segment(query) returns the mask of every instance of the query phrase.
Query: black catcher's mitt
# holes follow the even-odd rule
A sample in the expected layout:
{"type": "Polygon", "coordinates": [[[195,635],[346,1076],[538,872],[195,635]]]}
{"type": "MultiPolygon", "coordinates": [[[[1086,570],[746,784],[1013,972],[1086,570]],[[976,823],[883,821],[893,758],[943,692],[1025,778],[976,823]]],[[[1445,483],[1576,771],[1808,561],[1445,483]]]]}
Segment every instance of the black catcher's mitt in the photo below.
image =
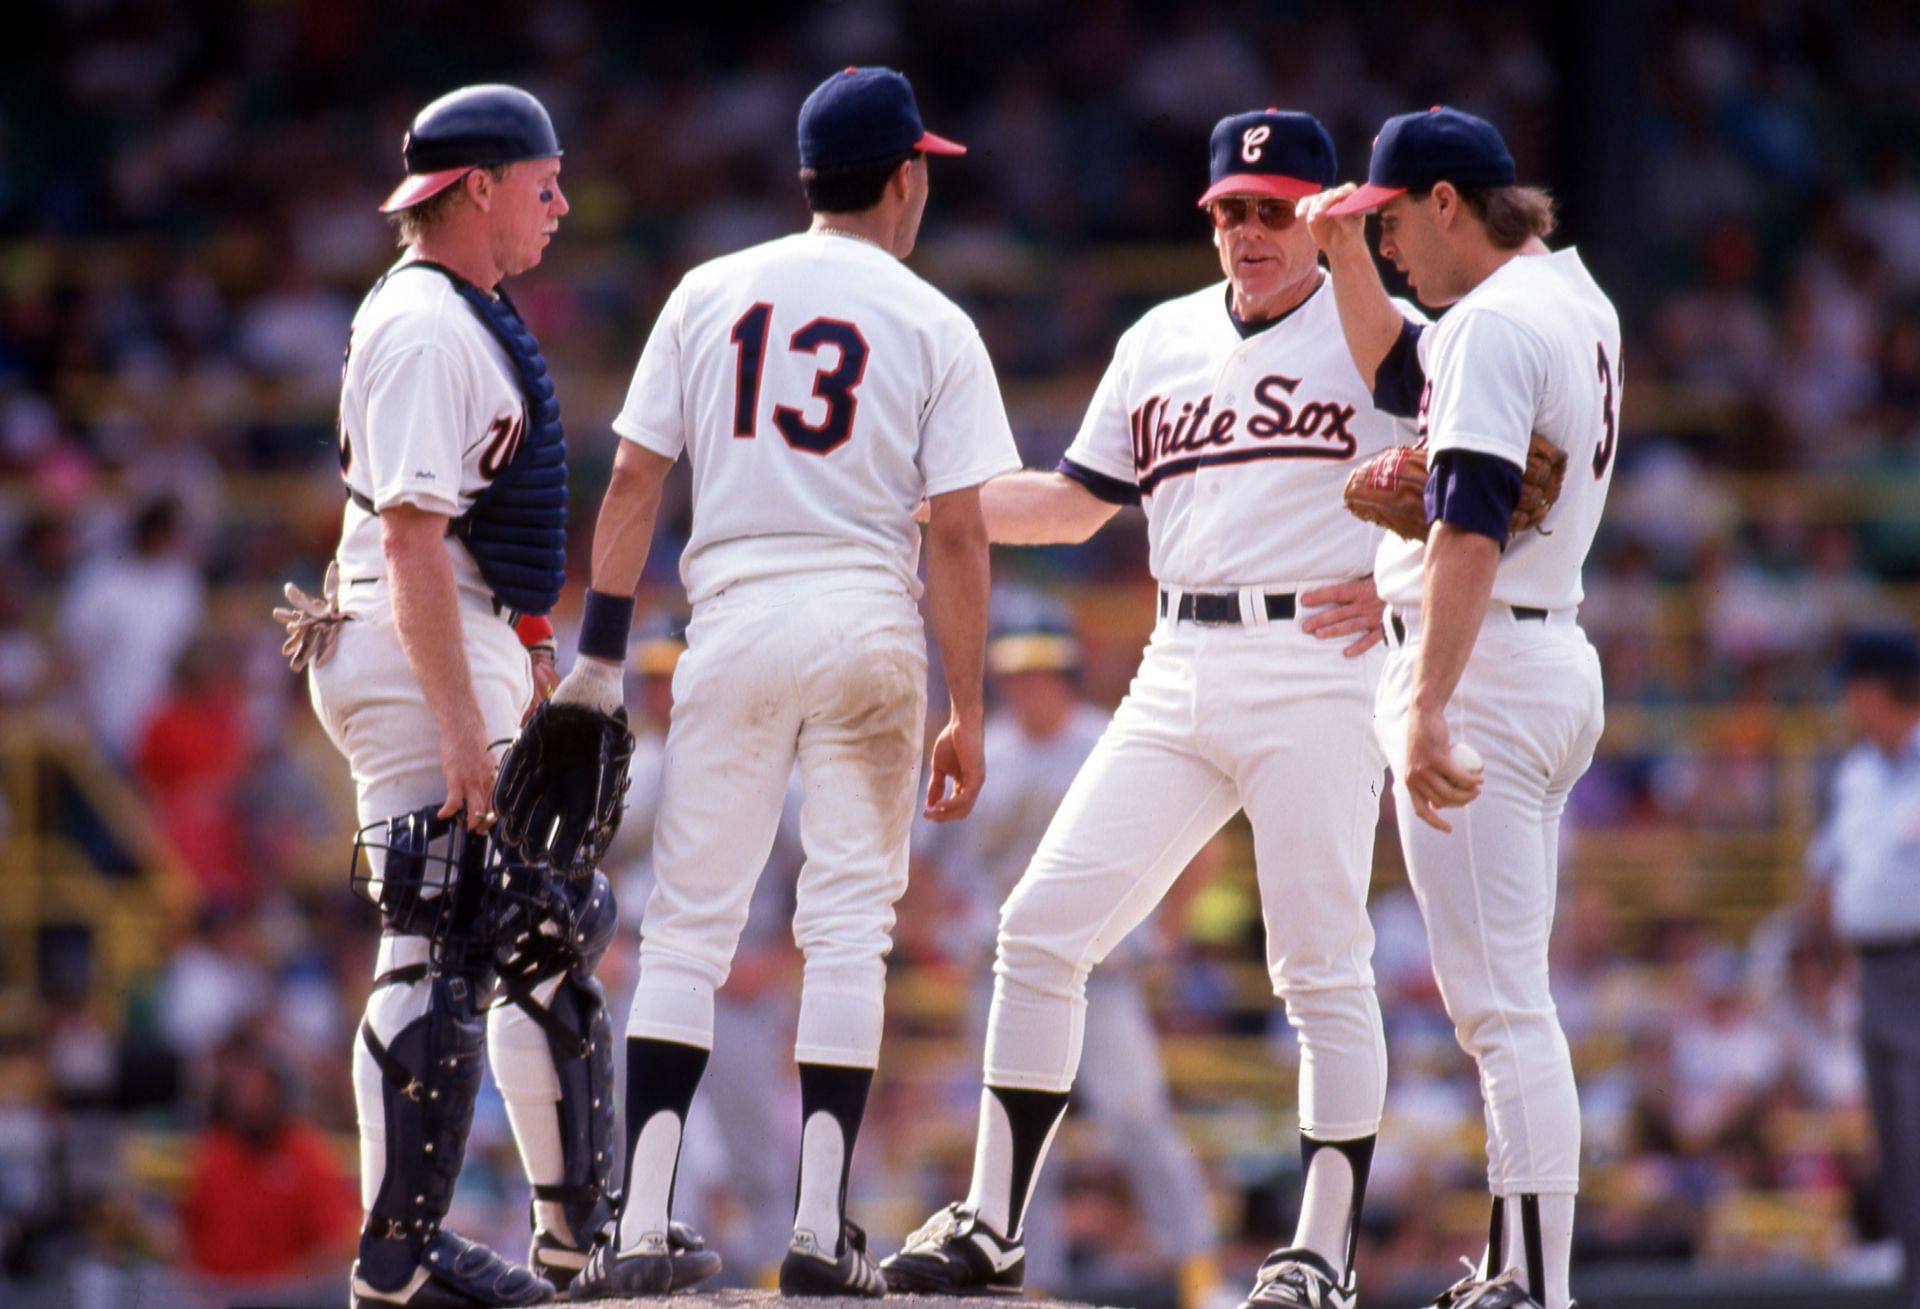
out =
{"type": "Polygon", "coordinates": [[[502,759],[493,795],[500,839],[528,863],[545,863],[565,877],[590,875],[605,855],[621,821],[635,739],[628,727],[624,708],[610,715],[577,703],[558,703],[548,700],[536,709],[502,759]]]}

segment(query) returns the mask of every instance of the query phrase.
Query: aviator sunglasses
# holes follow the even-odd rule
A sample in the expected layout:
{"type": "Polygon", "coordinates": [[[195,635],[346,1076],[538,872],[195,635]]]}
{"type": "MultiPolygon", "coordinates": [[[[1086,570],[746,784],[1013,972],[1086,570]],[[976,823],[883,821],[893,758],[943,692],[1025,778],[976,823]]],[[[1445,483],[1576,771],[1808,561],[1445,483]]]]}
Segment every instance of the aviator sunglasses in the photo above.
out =
{"type": "Polygon", "coordinates": [[[1250,210],[1262,225],[1272,230],[1285,230],[1296,221],[1295,203],[1291,200],[1278,198],[1263,198],[1252,200],[1242,197],[1221,197],[1209,202],[1209,212],[1213,225],[1220,230],[1239,227],[1248,220],[1250,210]]]}

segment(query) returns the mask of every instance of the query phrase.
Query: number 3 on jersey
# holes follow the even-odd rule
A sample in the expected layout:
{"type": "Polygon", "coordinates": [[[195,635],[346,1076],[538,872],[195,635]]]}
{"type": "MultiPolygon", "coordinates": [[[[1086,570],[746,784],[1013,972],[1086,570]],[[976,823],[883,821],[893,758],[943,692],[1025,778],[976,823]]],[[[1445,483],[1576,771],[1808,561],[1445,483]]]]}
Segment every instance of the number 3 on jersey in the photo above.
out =
{"type": "Polygon", "coordinates": [[[1602,421],[1603,433],[1592,460],[1592,470],[1596,480],[1604,475],[1612,459],[1616,447],[1618,418],[1618,382],[1622,380],[1608,357],[1603,344],[1597,344],[1597,366],[1598,376],[1604,388],[1602,421]]]}
{"type": "MultiPolygon", "coordinates": [[[[827,455],[849,440],[858,401],[855,391],[863,378],[869,354],[867,342],[852,322],[818,316],[791,335],[789,351],[817,355],[826,346],[838,352],[831,369],[823,365],[816,371],[811,394],[827,404],[824,416],[819,423],[809,423],[801,409],[779,403],[773,408],[773,423],[790,447],[818,455],[827,455]]],[[[755,438],[760,391],[773,305],[759,301],[736,321],[729,338],[738,350],[735,385],[734,435],[738,440],[755,438]]]]}

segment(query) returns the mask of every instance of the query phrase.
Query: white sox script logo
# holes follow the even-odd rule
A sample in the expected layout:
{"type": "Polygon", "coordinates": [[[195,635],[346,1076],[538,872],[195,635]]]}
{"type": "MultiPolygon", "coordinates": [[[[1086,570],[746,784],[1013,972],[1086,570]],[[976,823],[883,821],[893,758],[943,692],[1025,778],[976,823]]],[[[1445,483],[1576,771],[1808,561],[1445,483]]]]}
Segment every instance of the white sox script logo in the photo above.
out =
{"type": "Polygon", "coordinates": [[[1351,405],[1313,400],[1298,402],[1293,398],[1303,379],[1269,374],[1254,386],[1255,409],[1245,419],[1231,407],[1214,412],[1212,395],[1183,403],[1175,415],[1171,398],[1152,394],[1129,417],[1137,482],[1142,493],[1149,494],[1164,480],[1192,473],[1202,466],[1244,463],[1274,458],[1342,461],[1353,458],[1358,444],[1350,426],[1357,410],[1351,405]],[[1242,431],[1251,441],[1235,441],[1242,431]]]}
{"type": "Polygon", "coordinates": [[[1271,134],[1271,128],[1264,124],[1247,128],[1242,137],[1241,158],[1248,163],[1258,162],[1263,153],[1263,146],[1271,134]]]}

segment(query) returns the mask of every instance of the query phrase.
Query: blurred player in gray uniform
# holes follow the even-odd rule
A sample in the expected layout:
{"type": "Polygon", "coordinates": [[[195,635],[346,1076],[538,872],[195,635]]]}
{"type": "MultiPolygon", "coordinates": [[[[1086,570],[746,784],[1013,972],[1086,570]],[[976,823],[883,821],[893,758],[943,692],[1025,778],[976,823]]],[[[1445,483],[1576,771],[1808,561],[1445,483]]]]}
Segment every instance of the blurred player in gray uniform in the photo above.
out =
{"type": "MultiPolygon", "coordinates": [[[[995,633],[987,648],[987,671],[999,704],[987,717],[984,737],[987,760],[995,779],[965,825],[919,825],[915,857],[935,870],[951,900],[962,906],[944,943],[954,957],[971,963],[992,953],[1001,906],[1024,873],[1066,791],[1106,729],[1112,715],[1080,695],[1081,649],[1065,606],[1038,593],[1011,591],[994,596],[995,633]]],[[[1108,1157],[1122,1168],[1161,1254],[1178,1269],[1185,1304],[1211,1289],[1218,1273],[1206,1177],[1174,1120],[1139,965],[1147,953],[1135,934],[1089,980],[1080,1097],[1102,1135],[1108,1157]]],[[[1028,1212],[1026,1243],[1029,1276],[1037,1286],[1061,1289],[1067,1277],[1065,1241],[1060,1228],[1058,1171],[1044,1174],[1028,1212]]],[[[974,1041],[983,1038],[993,976],[982,970],[968,1011],[974,1041]]]]}

